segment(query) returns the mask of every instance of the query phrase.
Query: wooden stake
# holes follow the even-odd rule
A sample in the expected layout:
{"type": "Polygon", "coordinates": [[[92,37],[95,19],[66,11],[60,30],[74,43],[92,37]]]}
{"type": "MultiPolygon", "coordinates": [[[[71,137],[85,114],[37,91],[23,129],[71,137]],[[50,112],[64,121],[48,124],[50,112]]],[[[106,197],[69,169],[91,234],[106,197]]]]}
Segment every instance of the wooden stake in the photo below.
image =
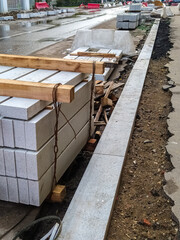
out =
{"type": "MultiPolygon", "coordinates": [[[[55,85],[56,84],[42,83],[30,82],[14,80],[2,79],[0,79],[0,96],[7,96],[24,98],[37,99],[47,101],[51,101],[52,103],[52,92],[55,85]]],[[[68,85],[60,85],[57,90],[57,101],[59,102],[70,103],[74,98],[74,86],[68,85]]]]}
{"type": "Polygon", "coordinates": [[[104,92],[104,85],[102,84],[97,84],[99,85],[95,85],[95,93],[98,94],[103,94],[104,92]]]}
{"type": "Polygon", "coordinates": [[[115,54],[107,53],[92,52],[79,52],[75,53],[70,53],[70,55],[75,56],[84,56],[95,57],[110,58],[114,58],[117,56],[115,54]]]}
{"type": "MultiPolygon", "coordinates": [[[[102,104],[100,104],[98,111],[95,117],[94,122],[97,122],[99,119],[102,112],[103,108],[102,104]]],[[[111,82],[109,87],[107,91],[106,92],[105,96],[103,97],[107,98],[109,95],[111,91],[112,87],[114,83],[115,82],[111,82]]]]}
{"type": "MultiPolygon", "coordinates": [[[[63,71],[79,72],[86,73],[92,73],[93,71],[93,61],[85,61],[56,58],[37,57],[29,56],[9,55],[4,54],[0,54],[0,65],[18,67],[30,68],[39,69],[58,70],[63,71]]],[[[95,73],[98,74],[103,74],[104,72],[104,63],[102,62],[96,62],[95,73]]]]}
{"type": "Polygon", "coordinates": [[[101,103],[103,107],[108,106],[112,106],[113,104],[112,100],[106,97],[104,97],[101,99],[101,103]]]}
{"type": "Polygon", "coordinates": [[[107,114],[105,109],[104,112],[104,118],[106,123],[108,123],[108,119],[107,114]]]}
{"type": "Polygon", "coordinates": [[[56,185],[53,191],[52,192],[52,196],[51,194],[50,201],[53,202],[62,202],[64,199],[66,195],[66,187],[62,185],[56,185]]]}

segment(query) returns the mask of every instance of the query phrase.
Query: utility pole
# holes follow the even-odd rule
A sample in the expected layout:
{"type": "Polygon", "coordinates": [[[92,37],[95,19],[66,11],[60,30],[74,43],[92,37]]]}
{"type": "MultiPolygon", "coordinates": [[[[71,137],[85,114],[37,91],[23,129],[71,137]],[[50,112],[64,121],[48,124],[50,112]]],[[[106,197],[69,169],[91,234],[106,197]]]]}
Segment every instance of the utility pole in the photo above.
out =
{"type": "Polygon", "coordinates": [[[0,0],[0,13],[4,13],[8,12],[8,9],[7,0],[0,0]]]}

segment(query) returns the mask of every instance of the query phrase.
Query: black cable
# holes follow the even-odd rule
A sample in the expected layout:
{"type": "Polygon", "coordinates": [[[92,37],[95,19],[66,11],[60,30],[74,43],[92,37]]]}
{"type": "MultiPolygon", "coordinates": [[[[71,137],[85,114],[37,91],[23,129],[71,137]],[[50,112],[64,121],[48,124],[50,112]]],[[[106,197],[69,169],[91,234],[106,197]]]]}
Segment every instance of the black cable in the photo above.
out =
{"type": "Polygon", "coordinates": [[[60,232],[62,227],[61,219],[59,217],[55,216],[45,216],[47,217],[43,217],[38,219],[34,221],[30,224],[24,228],[19,232],[18,232],[12,240],[15,240],[19,237],[25,232],[29,230],[30,228],[39,223],[45,221],[51,220],[55,220],[59,223],[60,227],[59,225],[60,232]]]}

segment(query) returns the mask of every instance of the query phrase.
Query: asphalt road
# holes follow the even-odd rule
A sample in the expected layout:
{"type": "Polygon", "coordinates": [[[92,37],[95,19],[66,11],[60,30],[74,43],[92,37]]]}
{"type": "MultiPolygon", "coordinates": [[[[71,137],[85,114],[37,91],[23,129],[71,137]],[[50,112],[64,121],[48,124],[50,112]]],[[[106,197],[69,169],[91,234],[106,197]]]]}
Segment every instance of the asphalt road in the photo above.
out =
{"type": "Polygon", "coordinates": [[[72,17],[61,19],[57,19],[57,17],[42,20],[30,21],[18,21],[8,24],[6,23],[0,24],[0,53],[9,54],[29,55],[33,52],[41,49],[51,45],[74,35],[78,29],[92,28],[101,23],[114,18],[118,15],[117,14],[125,11],[125,7],[121,6],[116,8],[104,9],[99,12],[88,15],[79,15],[72,17]]]}

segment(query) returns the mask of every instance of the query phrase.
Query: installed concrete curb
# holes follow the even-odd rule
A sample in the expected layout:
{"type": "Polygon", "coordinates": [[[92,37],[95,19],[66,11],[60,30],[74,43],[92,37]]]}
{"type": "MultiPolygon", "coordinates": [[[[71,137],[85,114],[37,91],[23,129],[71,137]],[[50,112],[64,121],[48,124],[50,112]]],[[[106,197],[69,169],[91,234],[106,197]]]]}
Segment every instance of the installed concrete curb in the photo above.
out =
{"type": "Polygon", "coordinates": [[[169,72],[168,76],[171,80],[175,82],[176,86],[175,88],[171,88],[172,96],[171,101],[174,111],[169,114],[169,118],[167,122],[168,124],[168,130],[174,135],[168,139],[168,143],[166,147],[167,151],[170,155],[172,164],[173,164],[174,168],[171,172],[165,173],[166,184],[164,187],[165,192],[174,202],[174,206],[172,207],[172,211],[177,221],[180,222],[180,120],[179,122],[180,116],[180,74],[179,61],[178,61],[180,54],[180,48],[179,50],[180,42],[180,31],[179,33],[180,26],[179,22],[180,20],[180,16],[176,16],[176,17],[172,19],[171,24],[172,33],[171,34],[171,40],[174,44],[170,52],[170,58],[174,61],[168,62],[167,67],[169,68],[169,72]]]}
{"type": "Polygon", "coordinates": [[[144,46],[132,71],[110,119],[86,170],[84,175],[74,196],[63,220],[63,225],[61,235],[58,239],[61,240],[103,240],[106,236],[117,190],[121,175],[123,165],[131,136],[138,106],[140,99],[150,60],[159,25],[159,18],[154,24],[144,46]]]}

